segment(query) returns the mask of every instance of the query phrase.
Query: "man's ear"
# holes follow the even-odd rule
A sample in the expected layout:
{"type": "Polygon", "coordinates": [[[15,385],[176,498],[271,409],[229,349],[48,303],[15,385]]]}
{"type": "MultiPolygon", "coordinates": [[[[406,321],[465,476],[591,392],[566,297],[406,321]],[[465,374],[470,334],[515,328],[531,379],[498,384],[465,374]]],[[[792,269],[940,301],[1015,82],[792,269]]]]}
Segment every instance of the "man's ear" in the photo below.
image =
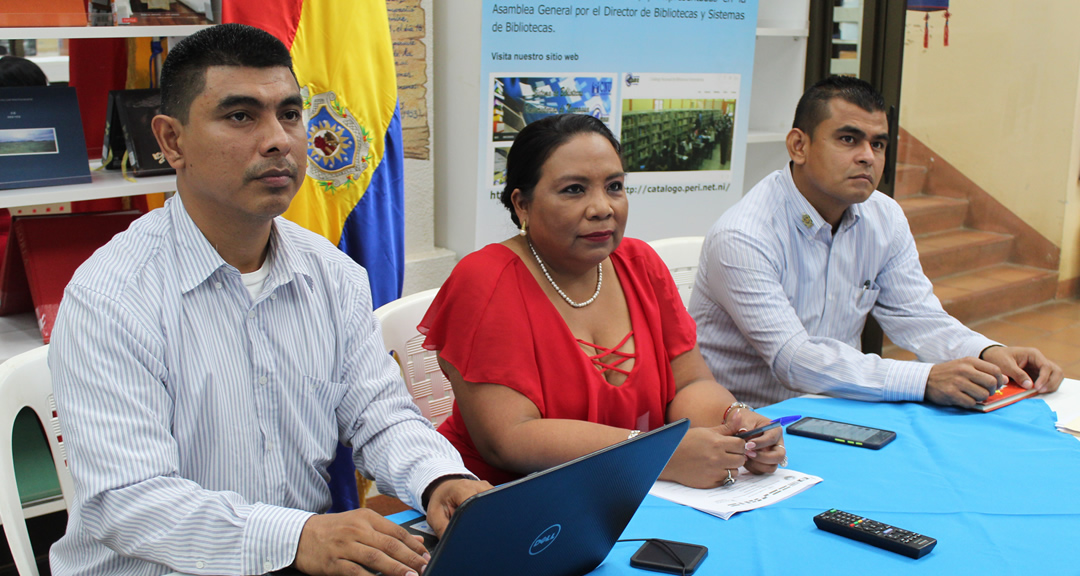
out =
{"type": "Polygon", "coordinates": [[[179,120],[170,116],[158,114],[152,120],[151,127],[160,149],[172,168],[179,170],[184,167],[183,143],[183,126],[179,120]]]}
{"type": "Polygon", "coordinates": [[[786,145],[789,156],[795,165],[801,165],[805,164],[807,156],[807,148],[810,143],[810,136],[798,128],[792,128],[786,138],[786,145]]]}

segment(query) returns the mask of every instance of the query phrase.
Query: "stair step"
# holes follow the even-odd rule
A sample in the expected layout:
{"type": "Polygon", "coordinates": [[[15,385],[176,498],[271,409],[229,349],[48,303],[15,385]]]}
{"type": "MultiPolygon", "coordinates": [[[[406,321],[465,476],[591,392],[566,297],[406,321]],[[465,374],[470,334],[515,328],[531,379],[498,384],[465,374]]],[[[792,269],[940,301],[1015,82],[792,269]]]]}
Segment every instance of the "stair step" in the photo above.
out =
{"type": "Polygon", "coordinates": [[[967,216],[968,202],[964,200],[940,196],[916,195],[897,200],[908,219],[913,235],[920,235],[962,227],[967,216]]]}
{"type": "Polygon", "coordinates": [[[1013,237],[1009,235],[962,228],[918,236],[915,241],[924,273],[931,279],[951,275],[967,270],[979,269],[1006,262],[1012,247],[1013,237]]]}
{"type": "Polygon", "coordinates": [[[928,171],[927,167],[913,164],[896,163],[895,174],[894,198],[898,199],[922,194],[928,171]]]}
{"type": "Polygon", "coordinates": [[[1010,264],[1001,264],[933,279],[935,293],[948,313],[965,324],[1036,304],[1054,298],[1057,290],[1057,271],[1010,264]]]}

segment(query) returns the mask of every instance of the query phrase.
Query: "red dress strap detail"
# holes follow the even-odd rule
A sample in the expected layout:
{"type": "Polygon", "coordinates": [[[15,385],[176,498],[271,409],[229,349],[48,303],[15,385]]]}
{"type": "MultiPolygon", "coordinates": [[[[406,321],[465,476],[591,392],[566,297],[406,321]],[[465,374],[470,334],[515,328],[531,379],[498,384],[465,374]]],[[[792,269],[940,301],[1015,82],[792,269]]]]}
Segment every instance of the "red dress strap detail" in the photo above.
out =
{"type": "Polygon", "coordinates": [[[602,347],[579,338],[575,340],[579,343],[591,347],[599,352],[587,358],[603,371],[612,370],[629,377],[630,371],[617,367],[628,360],[637,358],[637,353],[628,353],[620,350],[629,340],[633,335],[632,329],[618,344],[611,348],[602,347]],[[601,359],[610,355],[614,355],[619,357],[608,363],[601,359]]]}

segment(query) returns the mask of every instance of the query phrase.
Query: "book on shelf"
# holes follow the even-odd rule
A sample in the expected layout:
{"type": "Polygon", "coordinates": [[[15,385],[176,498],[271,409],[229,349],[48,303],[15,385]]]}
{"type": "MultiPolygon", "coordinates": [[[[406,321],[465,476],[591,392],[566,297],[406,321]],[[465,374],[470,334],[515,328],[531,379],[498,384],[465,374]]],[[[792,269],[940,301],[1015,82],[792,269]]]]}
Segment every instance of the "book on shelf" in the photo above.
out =
{"type": "Polygon", "coordinates": [[[107,104],[105,138],[102,154],[102,163],[108,169],[122,169],[122,163],[126,161],[136,176],[147,176],[167,174],[174,174],[175,170],[169,165],[159,147],[151,127],[152,118],[159,113],[161,100],[159,89],[137,89],[110,91],[107,104]]]}
{"type": "Polygon", "coordinates": [[[203,25],[211,23],[216,14],[220,9],[214,11],[211,0],[112,0],[112,5],[115,25],[203,25]]]}
{"type": "Polygon", "coordinates": [[[0,0],[0,27],[81,27],[87,25],[86,0],[40,0],[36,1],[22,0],[0,0]]]}
{"type": "Polygon", "coordinates": [[[50,86],[0,88],[0,189],[11,189],[85,183],[91,182],[86,148],[75,89],[70,87],[50,86]]]}
{"type": "Polygon", "coordinates": [[[39,216],[14,219],[4,261],[0,273],[0,316],[34,310],[44,343],[49,343],[53,326],[65,288],[80,265],[116,234],[126,229],[140,214],[134,211],[54,216],[39,216]]]}
{"type": "Polygon", "coordinates": [[[1025,389],[1014,382],[1011,379],[1005,386],[999,389],[985,400],[975,405],[972,409],[977,411],[988,412],[1004,407],[1037,394],[1036,389],[1025,389]]]}

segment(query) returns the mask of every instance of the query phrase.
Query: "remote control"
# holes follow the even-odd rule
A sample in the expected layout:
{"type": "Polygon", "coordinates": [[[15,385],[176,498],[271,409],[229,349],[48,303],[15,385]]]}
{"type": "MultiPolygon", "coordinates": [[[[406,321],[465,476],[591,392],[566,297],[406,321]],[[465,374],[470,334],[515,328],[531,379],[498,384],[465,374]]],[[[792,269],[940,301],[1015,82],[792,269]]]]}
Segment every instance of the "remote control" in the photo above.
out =
{"type": "Polygon", "coordinates": [[[814,522],[819,529],[849,538],[916,559],[923,557],[931,551],[937,543],[936,539],[835,509],[814,516],[814,522]]]}

